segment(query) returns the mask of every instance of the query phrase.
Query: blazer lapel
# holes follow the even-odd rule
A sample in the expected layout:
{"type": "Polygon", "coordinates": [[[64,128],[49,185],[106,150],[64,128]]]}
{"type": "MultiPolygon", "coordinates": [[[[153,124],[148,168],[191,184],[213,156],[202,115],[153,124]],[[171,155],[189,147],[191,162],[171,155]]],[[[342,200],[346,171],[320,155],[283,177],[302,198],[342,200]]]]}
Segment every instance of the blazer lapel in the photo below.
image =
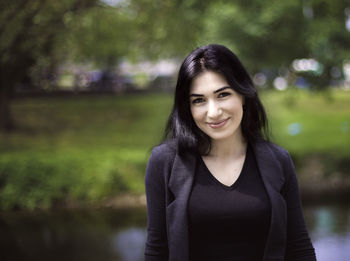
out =
{"type": "Polygon", "coordinates": [[[284,200],[280,193],[281,190],[285,182],[283,173],[283,169],[281,164],[267,142],[257,142],[253,147],[253,148],[258,166],[265,188],[270,200],[271,208],[271,212],[270,227],[265,248],[264,261],[272,257],[276,258],[284,256],[285,237],[286,223],[286,205],[284,200]]]}
{"type": "Polygon", "coordinates": [[[193,183],[196,163],[196,157],[190,153],[182,156],[176,155],[169,181],[169,188],[175,199],[168,206],[166,212],[168,236],[169,256],[169,261],[187,261],[189,257],[188,221],[187,210],[187,205],[193,183]]]}

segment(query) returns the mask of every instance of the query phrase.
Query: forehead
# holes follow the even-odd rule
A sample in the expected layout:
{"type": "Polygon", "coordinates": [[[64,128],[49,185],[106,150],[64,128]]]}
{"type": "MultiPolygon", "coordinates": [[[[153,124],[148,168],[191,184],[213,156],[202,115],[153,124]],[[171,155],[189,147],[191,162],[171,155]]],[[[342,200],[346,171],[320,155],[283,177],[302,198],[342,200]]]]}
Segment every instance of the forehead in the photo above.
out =
{"type": "Polygon", "coordinates": [[[206,71],[201,73],[193,79],[191,85],[190,90],[190,94],[200,94],[211,93],[218,89],[229,85],[223,75],[220,74],[213,71],[206,71]]]}

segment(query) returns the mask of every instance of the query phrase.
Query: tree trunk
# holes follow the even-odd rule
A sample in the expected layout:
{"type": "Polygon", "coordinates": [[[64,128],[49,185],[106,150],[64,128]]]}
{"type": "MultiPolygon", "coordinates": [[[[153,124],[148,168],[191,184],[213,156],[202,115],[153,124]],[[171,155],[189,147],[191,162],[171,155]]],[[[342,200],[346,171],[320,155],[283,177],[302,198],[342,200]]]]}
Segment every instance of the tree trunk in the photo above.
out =
{"type": "Polygon", "coordinates": [[[2,73],[0,75],[1,80],[0,89],[0,131],[10,131],[14,129],[14,124],[13,119],[11,113],[11,84],[5,81],[7,80],[4,79],[8,78],[2,73]]]}

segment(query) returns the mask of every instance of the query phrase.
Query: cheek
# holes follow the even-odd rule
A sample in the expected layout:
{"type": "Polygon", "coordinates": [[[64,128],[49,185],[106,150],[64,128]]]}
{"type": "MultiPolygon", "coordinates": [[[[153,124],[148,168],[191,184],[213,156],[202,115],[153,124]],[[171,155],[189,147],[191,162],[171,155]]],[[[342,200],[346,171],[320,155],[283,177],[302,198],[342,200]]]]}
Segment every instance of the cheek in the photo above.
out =
{"type": "Polygon", "coordinates": [[[195,122],[200,121],[202,117],[202,113],[200,108],[196,107],[191,107],[191,113],[193,118],[195,122]]]}
{"type": "Polygon", "coordinates": [[[226,110],[231,112],[232,113],[237,114],[241,114],[243,111],[243,105],[241,100],[239,99],[234,99],[234,100],[227,102],[224,107],[225,107],[226,110]]]}

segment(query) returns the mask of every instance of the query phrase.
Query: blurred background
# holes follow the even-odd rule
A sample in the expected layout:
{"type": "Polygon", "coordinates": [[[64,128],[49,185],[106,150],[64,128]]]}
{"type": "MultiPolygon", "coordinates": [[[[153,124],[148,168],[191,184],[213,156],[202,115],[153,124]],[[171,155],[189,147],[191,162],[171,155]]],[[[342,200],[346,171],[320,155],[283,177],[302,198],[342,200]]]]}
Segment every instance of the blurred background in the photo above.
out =
{"type": "Polygon", "coordinates": [[[224,44],[236,53],[250,73],[269,114],[272,141],[289,150],[295,163],[302,192],[305,218],[319,261],[350,260],[350,119],[350,1],[346,0],[250,0],[221,0],[217,1],[197,0],[0,0],[0,260],[143,260],[146,219],[144,188],[144,171],[152,147],[160,142],[168,114],[171,108],[177,72],[184,57],[194,48],[211,43],[224,44]]]}

